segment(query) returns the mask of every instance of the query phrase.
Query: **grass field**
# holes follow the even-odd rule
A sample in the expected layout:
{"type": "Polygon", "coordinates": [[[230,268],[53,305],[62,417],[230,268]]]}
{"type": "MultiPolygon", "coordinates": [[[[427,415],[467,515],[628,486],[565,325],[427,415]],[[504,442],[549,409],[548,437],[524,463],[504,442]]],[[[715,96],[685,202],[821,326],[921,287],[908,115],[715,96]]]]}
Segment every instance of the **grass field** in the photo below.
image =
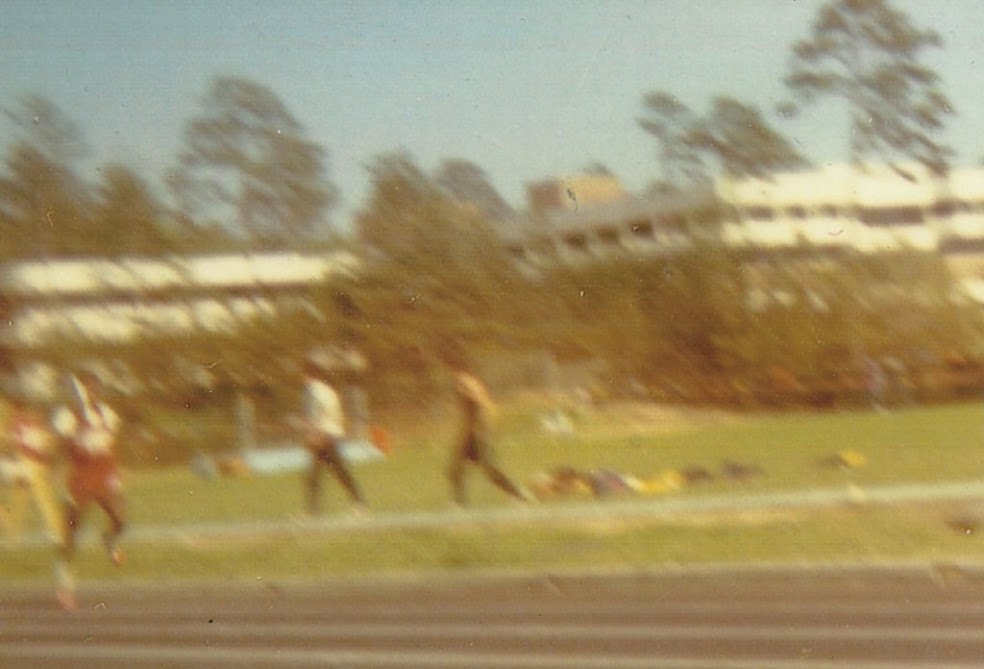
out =
{"type": "MultiPolygon", "coordinates": [[[[81,578],[160,579],[319,578],[392,572],[492,568],[646,568],[714,562],[906,560],[917,561],[975,560],[984,557],[984,546],[975,532],[953,530],[948,520],[976,517],[975,501],[853,505],[807,509],[636,517],[594,514],[583,522],[523,523],[520,510],[516,522],[376,529],[344,528],[328,532],[291,530],[301,509],[302,489],[299,475],[204,481],[183,468],[129,471],[125,479],[133,528],[214,523],[282,522],[285,532],[245,534],[237,538],[127,542],[128,564],[119,572],[106,562],[94,537],[86,542],[78,560],[81,578]]],[[[497,420],[497,455],[504,469],[523,483],[558,465],[611,469],[645,479],[678,480],[669,474],[700,469],[711,479],[655,492],[660,499],[754,495],[769,492],[977,480],[984,480],[984,405],[966,404],[885,412],[791,413],[756,415],[626,404],[571,409],[573,434],[545,433],[539,422],[546,406],[533,399],[505,405],[497,420]],[[737,480],[720,475],[726,460],[759,468],[761,475],[737,480]],[[836,467],[822,464],[832,456],[850,450],[854,467],[836,467]]],[[[387,462],[360,464],[354,469],[376,516],[432,511],[450,514],[444,470],[453,433],[451,422],[440,419],[394,432],[394,452],[387,462]]],[[[52,550],[37,544],[3,545],[1,582],[47,579],[50,574],[52,550]]],[[[509,509],[512,503],[474,472],[469,482],[475,509],[509,509]]],[[[334,481],[324,481],[326,516],[346,513],[347,504],[334,481]]],[[[86,525],[93,528],[103,522],[93,510],[86,525]]],[[[616,508],[611,500],[599,499],[602,510],[616,508]]]]}

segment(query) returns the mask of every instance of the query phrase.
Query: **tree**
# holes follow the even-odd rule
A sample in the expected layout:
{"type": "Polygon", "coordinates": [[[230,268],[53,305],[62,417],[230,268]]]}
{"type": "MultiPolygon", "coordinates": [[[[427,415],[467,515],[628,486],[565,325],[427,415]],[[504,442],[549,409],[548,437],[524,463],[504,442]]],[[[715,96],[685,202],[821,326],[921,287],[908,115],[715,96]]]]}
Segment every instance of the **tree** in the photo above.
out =
{"type": "Polygon", "coordinates": [[[101,169],[102,183],[97,192],[93,214],[94,227],[99,231],[98,240],[106,253],[113,254],[135,254],[158,255],[170,249],[171,243],[163,233],[160,226],[164,208],[145,181],[130,168],[120,164],[109,164],[101,169]]]}
{"type": "Polygon", "coordinates": [[[205,98],[203,114],[187,123],[184,136],[185,147],[170,185],[184,214],[200,225],[219,222],[263,246],[287,246],[308,241],[323,231],[324,215],[336,198],[335,188],[326,180],[325,153],[321,147],[305,138],[303,128],[273,92],[265,86],[243,78],[224,76],[215,79],[205,98]]]}
{"type": "Polygon", "coordinates": [[[419,229],[420,223],[437,214],[437,209],[445,204],[440,192],[425,172],[421,170],[411,156],[402,151],[378,156],[368,168],[372,187],[364,205],[356,215],[356,231],[360,240],[381,253],[391,261],[402,262],[407,257],[415,259],[428,232],[426,227],[419,229]]]}
{"type": "Polygon", "coordinates": [[[513,216],[514,211],[493,186],[485,172],[472,162],[462,159],[448,159],[442,163],[435,176],[435,180],[448,196],[459,203],[471,205],[487,220],[493,222],[505,220],[513,216]]]}
{"type": "Polygon", "coordinates": [[[431,178],[405,152],[379,156],[370,169],[372,188],[365,205],[356,216],[358,237],[377,252],[377,266],[394,279],[394,287],[416,309],[426,302],[435,308],[470,311],[481,306],[471,303],[487,298],[492,284],[508,276],[506,253],[490,225],[472,209],[448,198],[431,178]]]}
{"type": "Polygon", "coordinates": [[[706,167],[700,154],[689,141],[690,134],[697,121],[692,111],[675,97],[666,92],[656,91],[644,96],[643,103],[645,115],[636,121],[644,131],[654,136],[658,144],[658,156],[660,161],[661,179],[656,188],[662,190],[683,190],[707,180],[706,167]]]}
{"type": "Polygon", "coordinates": [[[77,251],[78,244],[85,241],[90,196],[87,186],[77,173],[77,165],[87,153],[80,129],[51,102],[41,97],[29,96],[16,108],[4,110],[7,120],[11,122],[19,136],[13,143],[4,160],[4,172],[0,176],[0,220],[4,226],[0,241],[0,249],[4,256],[32,256],[65,255],[77,251]]]}
{"type": "Polygon", "coordinates": [[[363,271],[337,294],[337,322],[348,321],[355,337],[374,365],[388,373],[387,386],[376,389],[386,396],[405,385],[424,384],[445,342],[455,341],[472,350],[497,345],[514,333],[512,309],[521,298],[521,278],[516,275],[506,251],[490,223],[473,209],[448,197],[440,186],[404,151],[378,156],[369,167],[372,187],[356,217],[357,243],[372,250],[363,271]]]}
{"type": "Polygon", "coordinates": [[[681,190],[701,185],[711,177],[709,166],[716,165],[719,171],[729,176],[764,177],[777,170],[792,169],[806,165],[808,161],[776,130],[769,125],[757,108],[729,97],[715,97],[710,111],[706,116],[697,115],[668,93],[657,92],[646,95],[643,102],[649,115],[639,120],[640,127],[656,137],[659,142],[662,177],[651,189],[655,192],[681,190]]]}
{"type": "Polygon", "coordinates": [[[857,164],[870,156],[891,162],[900,157],[915,160],[937,174],[946,173],[953,151],[935,139],[943,127],[945,117],[954,113],[952,107],[940,88],[940,77],[920,61],[925,49],[942,46],[942,40],[936,31],[916,29],[905,14],[895,9],[885,0],[829,0],[817,13],[809,38],[794,43],[790,68],[784,81],[799,103],[811,103],[822,97],[839,98],[846,102],[850,114],[851,160],[857,164]]]}
{"type": "Polygon", "coordinates": [[[793,169],[807,165],[808,161],[780,134],[767,123],[758,109],[729,97],[716,97],[713,102],[712,109],[707,118],[697,120],[686,136],[686,143],[696,151],[707,155],[717,161],[722,172],[733,177],[766,177],[774,171],[793,169]]]}

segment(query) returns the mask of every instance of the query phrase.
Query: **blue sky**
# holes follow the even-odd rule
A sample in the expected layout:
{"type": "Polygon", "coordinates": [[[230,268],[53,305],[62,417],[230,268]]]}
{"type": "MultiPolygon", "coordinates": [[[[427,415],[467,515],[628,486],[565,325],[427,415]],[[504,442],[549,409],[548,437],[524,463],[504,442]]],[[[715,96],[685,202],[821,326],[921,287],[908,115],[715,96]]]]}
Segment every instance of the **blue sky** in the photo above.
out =
{"type": "MultiPolygon", "coordinates": [[[[329,155],[329,174],[344,196],[340,219],[359,206],[367,186],[365,166],[376,154],[407,149],[425,169],[434,169],[444,158],[461,157],[479,164],[509,201],[521,206],[526,182],[547,176],[571,174],[596,161],[606,165],[632,189],[640,189],[658,173],[653,142],[636,126],[642,95],[655,88],[671,92],[697,111],[705,110],[713,94],[731,95],[767,110],[785,96],[781,81],[792,42],[806,35],[821,0],[475,1],[381,1],[369,2],[98,0],[71,2],[9,0],[0,11],[0,105],[10,105],[22,94],[39,94],[53,101],[83,128],[95,161],[125,160],[155,182],[175,162],[185,122],[200,111],[201,98],[215,74],[246,76],[271,88],[329,155]]],[[[984,155],[984,111],[977,31],[984,23],[984,4],[975,0],[894,0],[919,26],[937,29],[946,45],[932,54],[928,62],[938,70],[957,111],[945,138],[958,149],[960,164],[977,164],[984,155]]],[[[817,107],[797,122],[775,124],[817,162],[844,159],[844,120],[834,107],[817,107]]],[[[12,134],[9,126],[0,125],[0,150],[12,134]]]]}

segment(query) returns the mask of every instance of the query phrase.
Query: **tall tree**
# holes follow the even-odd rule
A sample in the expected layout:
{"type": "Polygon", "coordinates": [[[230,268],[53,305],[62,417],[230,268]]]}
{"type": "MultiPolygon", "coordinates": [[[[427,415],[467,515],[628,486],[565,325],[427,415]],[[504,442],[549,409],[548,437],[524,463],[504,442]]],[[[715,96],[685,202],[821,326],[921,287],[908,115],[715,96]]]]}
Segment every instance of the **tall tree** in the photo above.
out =
{"type": "Polygon", "coordinates": [[[839,98],[846,102],[850,114],[851,160],[856,164],[873,157],[893,163],[899,158],[917,161],[939,175],[947,171],[952,150],[937,140],[946,117],[953,114],[952,106],[941,90],[940,77],[920,60],[928,48],[943,46],[938,32],[916,28],[906,14],[892,7],[887,0],[830,0],[818,10],[809,37],[794,43],[790,68],[784,81],[799,103],[811,103],[821,97],[839,98]]]}
{"type": "Polygon", "coordinates": [[[766,177],[772,172],[806,166],[808,162],[789,141],[769,125],[758,109],[729,97],[715,97],[708,117],[697,120],[687,135],[686,141],[695,150],[715,160],[724,174],[737,177],[766,177]]]}
{"type": "Polygon", "coordinates": [[[379,156],[370,168],[372,187],[365,204],[356,217],[357,230],[361,241],[373,247],[390,267],[397,267],[408,275],[404,279],[410,286],[439,280],[453,293],[457,282],[460,294],[476,287],[488,277],[499,272],[494,269],[505,264],[503,245],[499,243],[491,226],[472,209],[448,197],[429,175],[420,169],[412,157],[404,152],[379,156]]]}
{"type": "Polygon", "coordinates": [[[170,185],[184,214],[199,224],[218,224],[228,226],[257,244],[269,247],[291,246],[327,233],[325,214],[336,198],[335,190],[326,177],[325,152],[319,145],[307,139],[303,128],[272,90],[251,80],[232,76],[221,76],[214,80],[204,100],[204,112],[187,124],[184,136],[184,149],[170,185]]]}
{"type": "Polygon", "coordinates": [[[363,335],[363,346],[372,360],[382,368],[411,377],[422,374],[442,343],[454,338],[470,346],[485,346],[503,336],[507,336],[512,319],[504,314],[515,305],[519,279],[515,276],[503,245],[497,238],[492,225],[470,207],[464,207],[446,195],[433,179],[406,153],[398,152],[377,157],[370,167],[371,189],[355,220],[358,241],[373,249],[363,272],[344,288],[339,313],[358,314],[355,329],[363,335]]]}
{"type": "Polygon", "coordinates": [[[102,181],[96,195],[93,213],[93,224],[98,233],[99,241],[107,253],[114,254],[140,254],[155,255],[170,250],[171,243],[160,227],[164,209],[146,182],[129,167],[119,164],[108,164],[101,169],[102,181]]]}
{"type": "Polygon", "coordinates": [[[0,176],[0,225],[4,226],[0,239],[0,251],[6,256],[35,256],[64,255],[78,252],[78,244],[85,241],[90,196],[87,186],[78,173],[78,167],[87,150],[79,127],[49,100],[35,96],[28,96],[17,107],[4,110],[4,115],[14,128],[17,137],[4,158],[3,172],[0,176]]]}
{"type": "Polygon", "coordinates": [[[462,159],[448,159],[443,162],[437,172],[435,179],[438,185],[455,201],[472,206],[488,221],[501,221],[514,216],[514,211],[492,184],[484,170],[472,162],[462,159]]]}
{"type": "Polygon", "coordinates": [[[355,217],[356,229],[359,239],[378,251],[392,261],[401,262],[406,257],[413,261],[429,231],[428,226],[420,227],[421,222],[433,218],[444,204],[440,191],[424,171],[419,167],[411,156],[404,152],[396,152],[376,157],[368,168],[371,184],[371,189],[363,206],[355,217]]]}
{"type": "Polygon", "coordinates": [[[689,141],[691,132],[698,119],[691,110],[674,96],[661,90],[645,94],[643,101],[644,115],[636,121],[643,130],[654,136],[657,142],[661,173],[658,188],[665,190],[683,190],[707,180],[706,167],[700,154],[689,141]]]}

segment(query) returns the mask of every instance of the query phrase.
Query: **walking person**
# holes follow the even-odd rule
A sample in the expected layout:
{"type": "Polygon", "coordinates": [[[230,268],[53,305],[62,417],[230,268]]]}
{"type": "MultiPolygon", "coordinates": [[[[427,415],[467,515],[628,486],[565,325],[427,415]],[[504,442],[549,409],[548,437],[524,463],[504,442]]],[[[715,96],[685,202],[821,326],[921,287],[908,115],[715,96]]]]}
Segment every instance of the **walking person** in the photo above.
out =
{"type": "Polygon", "coordinates": [[[461,508],[468,503],[465,487],[466,468],[469,464],[479,467],[494,485],[516,499],[525,502],[529,500],[528,496],[502,472],[495,461],[490,436],[491,422],[494,406],[488,390],[484,383],[468,369],[462,361],[456,360],[451,362],[455,394],[461,410],[462,421],[460,434],[453,452],[452,460],[447,474],[451,483],[454,503],[461,508]]]}
{"type": "Polygon", "coordinates": [[[325,373],[317,363],[307,361],[304,367],[305,418],[303,423],[305,443],[311,454],[311,464],[306,476],[306,511],[313,516],[320,512],[320,497],[322,469],[327,468],[341,484],[359,511],[364,511],[368,509],[359,486],[349,471],[342,452],[342,447],[346,432],[345,418],[338,392],[325,379],[325,373]]]}
{"type": "Polygon", "coordinates": [[[122,565],[124,557],[118,542],[125,527],[125,504],[121,479],[115,453],[116,442],[121,425],[121,417],[103,400],[101,384],[95,374],[86,373],[69,378],[75,401],[70,405],[61,407],[55,414],[53,421],[56,431],[65,439],[69,469],[67,480],[68,502],[66,506],[63,541],[56,569],[59,602],[66,609],[76,609],[74,565],[76,537],[84,512],[94,503],[104,510],[110,522],[102,537],[110,560],[117,566],[122,565]]]}

